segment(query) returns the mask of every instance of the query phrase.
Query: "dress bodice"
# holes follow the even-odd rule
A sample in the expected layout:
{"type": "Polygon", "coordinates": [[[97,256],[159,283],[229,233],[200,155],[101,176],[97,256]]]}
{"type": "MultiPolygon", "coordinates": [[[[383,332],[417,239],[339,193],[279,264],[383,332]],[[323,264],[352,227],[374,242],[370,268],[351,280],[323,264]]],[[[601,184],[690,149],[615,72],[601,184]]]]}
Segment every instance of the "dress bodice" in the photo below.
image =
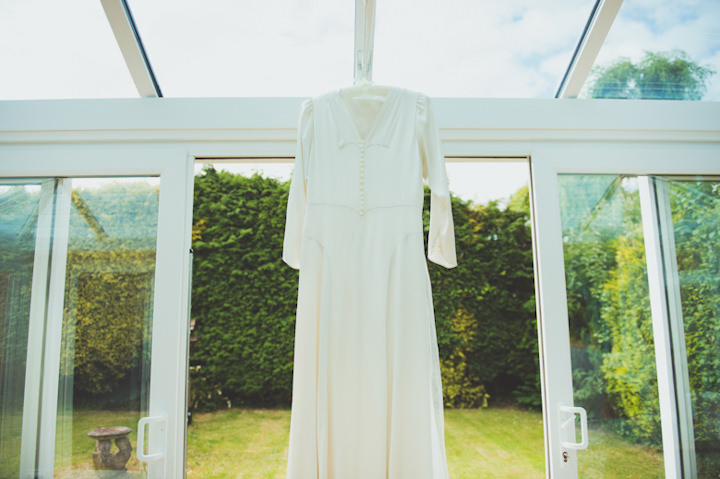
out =
{"type": "Polygon", "coordinates": [[[404,89],[384,87],[387,92],[380,108],[368,127],[366,135],[362,135],[340,90],[308,100],[302,104],[298,129],[298,149],[288,205],[285,245],[284,259],[292,266],[299,267],[298,259],[306,206],[311,205],[331,205],[345,208],[362,217],[374,209],[413,206],[421,209],[423,204],[423,180],[429,184],[431,191],[431,219],[428,256],[430,260],[447,267],[456,266],[453,225],[444,159],[440,150],[440,141],[429,101],[425,95],[404,89]]]}

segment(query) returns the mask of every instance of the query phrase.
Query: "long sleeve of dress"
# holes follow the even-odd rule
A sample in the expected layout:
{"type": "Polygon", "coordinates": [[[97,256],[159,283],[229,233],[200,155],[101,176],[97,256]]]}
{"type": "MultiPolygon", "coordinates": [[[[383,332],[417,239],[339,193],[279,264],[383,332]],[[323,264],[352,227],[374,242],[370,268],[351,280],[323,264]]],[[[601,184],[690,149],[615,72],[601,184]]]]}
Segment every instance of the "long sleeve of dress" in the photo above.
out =
{"type": "Polygon", "coordinates": [[[429,260],[447,268],[451,268],[457,266],[453,221],[444,158],[440,148],[440,139],[429,98],[424,95],[418,95],[418,111],[417,128],[421,154],[423,161],[423,177],[431,189],[430,220],[428,246],[428,256],[429,260]]]}
{"type": "Polygon", "coordinates": [[[287,205],[286,220],[282,257],[283,261],[293,268],[300,269],[300,254],[307,195],[307,172],[313,133],[312,108],[312,100],[307,100],[301,105],[298,123],[296,155],[287,205]]]}

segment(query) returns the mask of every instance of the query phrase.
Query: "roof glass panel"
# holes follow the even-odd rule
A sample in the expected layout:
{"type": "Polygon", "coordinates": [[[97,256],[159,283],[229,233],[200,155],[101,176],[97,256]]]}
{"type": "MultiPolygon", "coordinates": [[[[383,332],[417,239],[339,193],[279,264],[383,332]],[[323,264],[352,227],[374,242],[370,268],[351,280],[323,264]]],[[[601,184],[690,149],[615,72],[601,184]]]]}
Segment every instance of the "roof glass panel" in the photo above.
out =
{"type": "Polygon", "coordinates": [[[0,4],[0,64],[4,73],[0,77],[0,100],[25,99],[137,97],[137,92],[99,0],[2,0],[0,4]]]}
{"type": "Polygon", "coordinates": [[[306,96],[321,93],[352,81],[353,67],[354,1],[312,0],[300,2],[292,0],[272,0],[249,2],[230,0],[157,0],[151,1],[129,0],[129,6],[161,89],[165,97],[201,97],[306,96]]]}
{"type": "Polygon", "coordinates": [[[594,0],[554,0],[548,3],[529,0],[480,1],[474,0],[398,0],[388,1],[378,0],[376,10],[375,62],[372,75],[376,82],[399,85],[418,90],[432,96],[457,97],[489,97],[552,98],[565,72],[594,5],[594,0]]]}
{"type": "Polygon", "coordinates": [[[706,100],[720,101],[720,2],[697,0],[625,0],[622,5],[596,60],[594,69],[584,85],[580,97],[617,98],[634,98],[706,100]],[[601,74],[610,67],[615,67],[606,74],[601,74]]]}

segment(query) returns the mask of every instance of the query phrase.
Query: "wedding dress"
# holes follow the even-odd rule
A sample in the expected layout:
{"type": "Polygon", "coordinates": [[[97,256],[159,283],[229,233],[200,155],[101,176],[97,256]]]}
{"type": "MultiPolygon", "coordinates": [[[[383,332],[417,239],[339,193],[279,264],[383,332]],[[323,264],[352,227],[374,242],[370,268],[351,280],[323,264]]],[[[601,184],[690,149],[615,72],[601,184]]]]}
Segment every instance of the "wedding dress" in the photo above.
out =
{"type": "Polygon", "coordinates": [[[300,270],[295,343],[292,409],[287,479],[444,479],[448,477],[444,441],[443,401],[432,298],[423,241],[423,179],[431,188],[428,259],[447,268],[456,266],[453,224],[443,154],[429,99],[424,95],[404,89],[376,86],[340,90],[306,101],[301,107],[296,158],[288,201],[283,261],[300,270]]]}

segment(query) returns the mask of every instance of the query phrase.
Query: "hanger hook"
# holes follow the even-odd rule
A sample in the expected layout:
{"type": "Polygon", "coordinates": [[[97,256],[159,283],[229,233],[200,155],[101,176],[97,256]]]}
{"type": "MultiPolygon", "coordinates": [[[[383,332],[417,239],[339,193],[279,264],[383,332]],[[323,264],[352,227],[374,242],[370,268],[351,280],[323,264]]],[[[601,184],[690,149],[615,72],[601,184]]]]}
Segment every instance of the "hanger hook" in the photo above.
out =
{"type": "Polygon", "coordinates": [[[363,84],[372,83],[373,52],[374,44],[375,12],[375,0],[356,0],[355,25],[355,40],[354,84],[363,84]]]}

